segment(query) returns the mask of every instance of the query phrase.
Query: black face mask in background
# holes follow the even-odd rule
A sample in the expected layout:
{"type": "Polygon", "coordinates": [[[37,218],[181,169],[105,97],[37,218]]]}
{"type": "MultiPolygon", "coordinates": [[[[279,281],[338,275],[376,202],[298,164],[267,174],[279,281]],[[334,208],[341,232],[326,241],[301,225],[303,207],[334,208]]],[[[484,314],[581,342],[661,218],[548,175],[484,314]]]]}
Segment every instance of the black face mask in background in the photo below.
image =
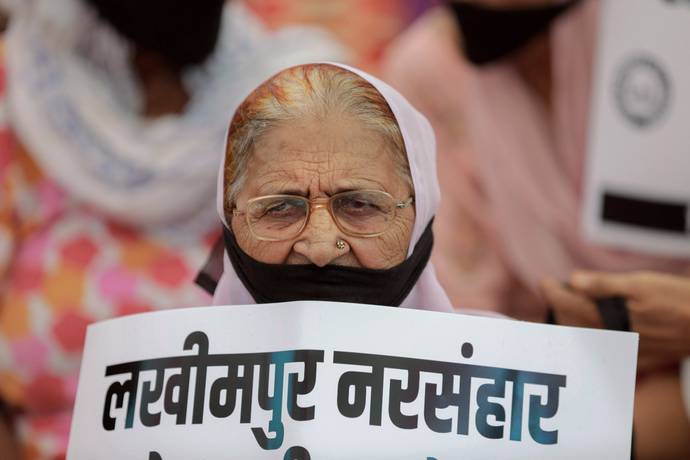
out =
{"type": "Polygon", "coordinates": [[[490,8],[468,2],[449,2],[448,6],[453,12],[460,26],[465,54],[469,61],[478,65],[488,64],[501,59],[520,49],[537,36],[545,32],[554,20],[573,6],[577,4],[580,0],[572,0],[565,3],[535,7],[509,8],[490,8]]]}
{"type": "MultiPolygon", "coordinates": [[[[269,264],[258,262],[245,253],[238,245],[231,231],[224,229],[225,248],[235,271],[245,287],[257,303],[268,303],[307,300],[335,301],[390,306],[399,306],[411,291],[429,261],[433,244],[432,223],[429,223],[412,253],[404,262],[392,268],[381,270],[330,265],[319,267],[313,264],[305,265],[269,264]]],[[[215,290],[217,278],[214,283],[208,271],[204,270],[197,279],[197,283],[209,291],[215,290]]]]}
{"type": "Polygon", "coordinates": [[[226,0],[83,0],[95,8],[102,18],[113,26],[117,32],[130,41],[140,50],[160,56],[173,69],[180,70],[202,63],[215,49],[221,27],[223,10],[226,0]]]}

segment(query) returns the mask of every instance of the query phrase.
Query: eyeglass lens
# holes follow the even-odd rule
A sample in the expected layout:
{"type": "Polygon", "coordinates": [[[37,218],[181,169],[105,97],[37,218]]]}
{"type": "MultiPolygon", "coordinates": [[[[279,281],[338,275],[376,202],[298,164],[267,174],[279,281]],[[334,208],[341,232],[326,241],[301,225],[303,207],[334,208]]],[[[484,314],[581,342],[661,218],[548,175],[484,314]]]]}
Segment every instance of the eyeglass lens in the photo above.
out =
{"type": "MultiPolygon", "coordinates": [[[[365,236],[379,234],[386,230],[396,211],[396,204],[392,197],[384,192],[368,191],[355,191],[334,195],[330,202],[330,210],[338,225],[343,231],[355,235],[365,236]]],[[[302,231],[309,214],[309,200],[301,197],[282,195],[259,198],[250,202],[247,209],[248,222],[254,234],[260,237],[275,240],[283,240],[292,238],[302,231]]]]}

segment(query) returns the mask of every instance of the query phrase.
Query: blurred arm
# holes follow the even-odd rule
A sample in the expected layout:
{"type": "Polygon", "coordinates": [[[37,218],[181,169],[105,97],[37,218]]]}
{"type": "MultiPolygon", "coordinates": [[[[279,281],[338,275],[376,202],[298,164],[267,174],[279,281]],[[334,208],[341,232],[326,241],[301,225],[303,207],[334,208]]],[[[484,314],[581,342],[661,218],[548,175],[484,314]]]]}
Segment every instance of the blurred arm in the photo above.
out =
{"type": "Polygon", "coordinates": [[[681,384],[678,371],[652,374],[639,382],[636,390],[634,422],[636,460],[690,459],[690,422],[686,412],[681,390],[681,384]]]}
{"type": "Polygon", "coordinates": [[[5,419],[0,416],[0,458],[4,460],[19,460],[18,450],[16,444],[11,428],[5,419]]]}

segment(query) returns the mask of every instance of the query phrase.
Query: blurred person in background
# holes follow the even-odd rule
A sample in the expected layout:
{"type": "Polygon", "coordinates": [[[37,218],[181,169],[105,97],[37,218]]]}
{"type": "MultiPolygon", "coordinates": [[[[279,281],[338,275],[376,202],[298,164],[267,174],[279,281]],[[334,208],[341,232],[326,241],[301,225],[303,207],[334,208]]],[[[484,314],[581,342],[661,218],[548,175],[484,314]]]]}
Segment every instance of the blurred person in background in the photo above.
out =
{"type": "MultiPolygon", "coordinates": [[[[430,119],[439,139],[439,173],[443,197],[435,226],[437,241],[433,257],[440,280],[454,304],[467,308],[496,310],[519,318],[543,321],[549,304],[559,324],[599,328],[604,324],[595,304],[598,299],[614,296],[627,298],[630,329],[640,333],[640,366],[645,375],[638,382],[634,420],[635,450],[638,458],[690,458],[690,403],[685,411],[678,363],[690,353],[690,261],[644,255],[633,252],[595,247],[584,240],[580,228],[592,72],[600,5],[598,0],[566,1],[528,0],[452,1],[427,13],[390,47],[382,74],[430,119]]],[[[690,374],[683,385],[690,398],[690,374]]]]}
{"type": "Polygon", "coordinates": [[[0,47],[0,397],[3,409],[0,436],[0,458],[64,459],[85,331],[90,322],[142,311],[209,304],[212,299],[192,282],[219,233],[213,201],[219,152],[224,142],[228,114],[249,92],[253,83],[288,65],[309,60],[345,59],[343,49],[320,31],[294,27],[270,34],[240,2],[169,0],[4,0],[12,21],[0,47]]]}
{"type": "Polygon", "coordinates": [[[246,5],[262,18],[269,28],[278,28],[288,24],[309,24],[324,27],[352,51],[354,64],[363,69],[373,72],[378,72],[382,54],[388,44],[419,15],[435,4],[436,0],[283,0],[245,0],[246,5]]]}

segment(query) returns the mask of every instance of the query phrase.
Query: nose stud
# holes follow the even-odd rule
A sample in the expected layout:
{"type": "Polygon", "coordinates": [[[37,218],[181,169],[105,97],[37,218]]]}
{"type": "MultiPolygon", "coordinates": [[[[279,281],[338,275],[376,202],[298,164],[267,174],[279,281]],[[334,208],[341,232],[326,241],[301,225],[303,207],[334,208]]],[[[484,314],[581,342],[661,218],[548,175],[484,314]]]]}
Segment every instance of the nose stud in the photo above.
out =
{"type": "Polygon", "coordinates": [[[337,240],[336,243],[336,248],[339,250],[343,250],[346,248],[346,244],[345,241],[341,240],[337,240]]]}

